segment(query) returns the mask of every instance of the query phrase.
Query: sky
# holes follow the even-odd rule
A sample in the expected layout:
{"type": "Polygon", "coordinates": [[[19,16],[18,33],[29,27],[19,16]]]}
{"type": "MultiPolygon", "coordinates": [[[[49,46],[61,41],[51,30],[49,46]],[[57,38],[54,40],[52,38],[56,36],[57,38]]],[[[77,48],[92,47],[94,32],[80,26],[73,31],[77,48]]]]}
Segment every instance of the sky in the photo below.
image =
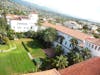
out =
{"type": "Polygon", "coordinates": [[[26,1],[37,4],[41,6],[44,6],[50,8],[59,12],[62,13],[76,17],[89,20],[93,21],[100,22],[100,0],[23,0],[26,1]]]}

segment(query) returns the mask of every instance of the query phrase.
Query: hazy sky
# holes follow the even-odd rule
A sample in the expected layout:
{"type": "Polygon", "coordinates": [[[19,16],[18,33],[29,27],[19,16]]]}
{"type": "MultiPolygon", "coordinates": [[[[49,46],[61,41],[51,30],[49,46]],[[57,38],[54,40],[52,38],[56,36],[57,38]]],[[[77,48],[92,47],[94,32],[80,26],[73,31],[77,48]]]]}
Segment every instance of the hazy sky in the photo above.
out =
{"type": "Polygon", "coordinates": [[[58,11],[62,13],[69,14],[69,15],[77,17],[91,20],[95,21],[100,22],[100,0],[23,0],[26,1],[37,4],[43,6],[45,6],[58,11]]]}

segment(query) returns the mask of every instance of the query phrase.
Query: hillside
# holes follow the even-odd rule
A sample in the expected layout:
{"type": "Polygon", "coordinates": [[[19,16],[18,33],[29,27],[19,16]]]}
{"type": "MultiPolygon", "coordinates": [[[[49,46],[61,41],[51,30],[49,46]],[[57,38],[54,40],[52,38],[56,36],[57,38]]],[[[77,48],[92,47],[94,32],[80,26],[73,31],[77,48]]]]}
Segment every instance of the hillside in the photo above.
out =
{"type": "Polygon", "coordinates": [[[19,14],[21,13],[24,14],[26,13],[31,10],[23,5],[19,4],[12,0],[0,0],[0,14],[4,12],[2,11],[6,11],[6,13],[10,13],[19,14]]]}

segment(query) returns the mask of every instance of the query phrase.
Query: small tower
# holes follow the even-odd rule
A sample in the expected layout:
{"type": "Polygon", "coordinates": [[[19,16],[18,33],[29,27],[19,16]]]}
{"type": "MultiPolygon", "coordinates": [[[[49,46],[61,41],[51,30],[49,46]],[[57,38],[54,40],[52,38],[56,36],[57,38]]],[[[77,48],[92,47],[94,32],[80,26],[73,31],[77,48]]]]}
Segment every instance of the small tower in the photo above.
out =
{"type": "Polygon", "coordinates": [[[38,19],[39,18],[37,13],[35,12],[31,12],[29,15],[29,19],[33,21],[35,23],[37,23],[38,19]]]}

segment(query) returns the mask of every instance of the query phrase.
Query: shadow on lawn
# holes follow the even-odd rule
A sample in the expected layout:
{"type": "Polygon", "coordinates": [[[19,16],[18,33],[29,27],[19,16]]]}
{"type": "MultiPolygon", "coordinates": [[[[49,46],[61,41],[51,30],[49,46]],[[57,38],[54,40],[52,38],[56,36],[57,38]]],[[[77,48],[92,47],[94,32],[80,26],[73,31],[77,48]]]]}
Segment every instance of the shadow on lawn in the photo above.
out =
{"type": "Polygon", "coordinates": [[[28,41],[26,45],[32,49],[42,49],[46,56],[50,57],[54,57],[55,55],[55,50],[52,48],[47,48],[45,49],[43,45],[44,44],[41,44],[38,40],[34,40],[32,41],[28,41]]]}
{"type": "Polygon", "coordinates": [[[41,43],[37,40],[32,40],[34,41],[28,41],[26,45],[31,48],[34,49],[32,48],[36,49],[40,48],[43,49],[43,47],[41,43]]]}

